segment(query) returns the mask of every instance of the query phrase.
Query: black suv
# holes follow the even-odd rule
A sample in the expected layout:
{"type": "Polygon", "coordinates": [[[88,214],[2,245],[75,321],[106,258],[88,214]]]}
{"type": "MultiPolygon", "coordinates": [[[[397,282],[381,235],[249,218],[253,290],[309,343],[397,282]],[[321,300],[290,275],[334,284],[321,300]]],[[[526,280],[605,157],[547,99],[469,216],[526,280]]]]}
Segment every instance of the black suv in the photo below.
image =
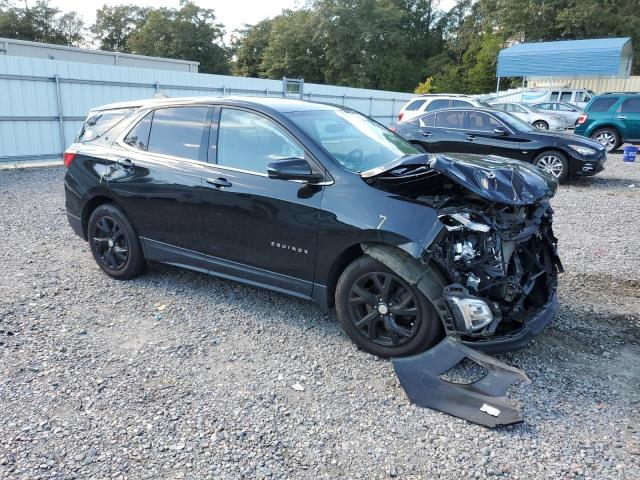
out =
{"type": "Polygon", "coordinates": [[[66,206],[69,223],[77,234],[88,241],[95,260],[105,273],[119,280],[141,275],[150,260],[180,266],[314,300],[325,307],[334,305],[347,333],[362,349],[380,356],[403,356],[426,350],[447,334],[488,352],[525,347],[555,313],[557,273],[561,269],[551,225],[552,213],[548,200],[555,193],[556,181],[535,167],[515,161],[460,155],[454,159],[426,155],[381,125],[352,110],[324,104],[269,98],[195,98],[154,100],[107,106],[91,111],[74,144],[66,151],[66,206]]]}

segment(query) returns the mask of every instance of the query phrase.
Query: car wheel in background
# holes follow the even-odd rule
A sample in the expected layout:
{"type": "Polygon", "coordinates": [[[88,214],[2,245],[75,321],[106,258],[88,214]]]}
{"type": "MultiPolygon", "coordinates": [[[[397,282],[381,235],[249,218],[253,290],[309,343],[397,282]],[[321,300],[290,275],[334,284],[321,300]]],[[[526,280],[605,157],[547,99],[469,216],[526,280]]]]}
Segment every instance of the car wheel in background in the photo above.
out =
{"type": "Polygon", "coordinates": [[[568,177],[569,171],[569,164],[565,155],[556,151],[544,151],[535,157],[533,164],[542,170],[552,175],[560,182],[564,181],[568,177]]]}
{"type": "Polygon", "coordinates": [[[548,130],[549,128],[549,126],[547,122],[540,120],[533,122],[533,126],[539,129],[544,130],[548,130]]]}
{"type": "Polygon", "coordinates": [[[384,265],[371,257],[364,255],[349,265],[342,274],[336,287],[335,302],[338,316],[347,334],[362,350],[381,357],[401,357],[421,352],[435,345],[443,337],[443,326],[436,311],[431,303],[422,293],[384,265]]]}
{"type": "Polygon", "coordinates": [[[111,204],[105,204],[97,207],[92,213],[88,222],[87,235],[91,251],[96,262],[107,275],[120,280],[130,279],[143,273],[146,267],[146,263],[140,242],[130,223],[119,208],[111,204]]]}
{"type": "Polygon", "coordinates": [[[607,152],[611,152],[618,148],[621,144],[620,137],[619,133],[613,128],[608,127],[599,129],[592,134],[591,138],[601,144],[606,148],[607,152]]]}

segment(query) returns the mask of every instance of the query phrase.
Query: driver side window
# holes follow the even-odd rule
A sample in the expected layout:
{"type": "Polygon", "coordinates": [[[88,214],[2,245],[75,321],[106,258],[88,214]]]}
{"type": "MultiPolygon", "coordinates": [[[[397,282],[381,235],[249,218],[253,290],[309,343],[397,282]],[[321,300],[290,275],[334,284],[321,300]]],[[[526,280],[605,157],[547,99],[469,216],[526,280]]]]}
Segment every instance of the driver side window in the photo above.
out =
{"type": "Polygon", "coordinates": [[[291,136],[280,127],[271,121],[260,115],[246,111],[223,107],[219,124],[217,148],[217,164],[253,173],[266,174],[268,163],[287,158],[304,158],[304,150],[293,140],[291,136]]]}

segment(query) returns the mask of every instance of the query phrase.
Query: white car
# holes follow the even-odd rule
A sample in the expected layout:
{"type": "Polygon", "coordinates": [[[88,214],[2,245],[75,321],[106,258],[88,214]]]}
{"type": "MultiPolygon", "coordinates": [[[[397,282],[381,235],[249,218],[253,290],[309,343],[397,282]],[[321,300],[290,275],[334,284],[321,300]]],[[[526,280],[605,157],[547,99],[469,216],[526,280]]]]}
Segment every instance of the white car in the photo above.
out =
{"type": "Polygon", "coordinates": [[[410,99],[402,108],[399,113],[398,118],[398,122],[405,122],[425,113],[435,110],[448,108],[473,107],[492,108],[488,104],[476,98],[465,95],[457,94],[424,94],[410,99]]]}
{"type": "Polygon", "coordinates": [[[515,116],[527,122],[537,128],[543,130],[563,130],[575,126],[562,116],[554,113],[539,109],[527,104],[517,103],[497,103],[490,106],[492,108],[510,113],[515,116]]]}
{"type": "Polygon", "coordinates": [[[554,113],[555,114],[560,115],[564,117],[568,120],[571,125],[575,125],[583,111],[582,109],[576,106],[569,103],[557,102],[544,102],[542,103],[534,104],[533,107],[554,113]]]}

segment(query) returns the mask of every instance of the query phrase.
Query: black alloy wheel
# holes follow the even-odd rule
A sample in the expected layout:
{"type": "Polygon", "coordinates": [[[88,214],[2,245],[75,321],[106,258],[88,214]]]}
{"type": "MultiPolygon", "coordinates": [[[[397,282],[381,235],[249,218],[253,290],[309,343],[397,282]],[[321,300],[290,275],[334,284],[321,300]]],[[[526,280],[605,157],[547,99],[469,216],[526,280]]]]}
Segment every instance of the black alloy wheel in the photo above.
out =
{"type": "Polygon", "coordinates": [[[371,257],[363,255],[351,263],[341,275],[336,287],[335,300],[338,316],[347,334],[363,350],[381,357],[400,357],[419,353],[435,345],[442,337],[444,333],[442,323],[434,307],[420,290],[406,282],[402,277],[371,257]]]}
{"type": "Polygon", "coordinates": [[[91,241],[93,242],[96,253],[105,266],[111,270],[120,270],[125,266],[129,255],[129,247],[123,229],[114,218],[107,216],[103,216],[95,223],[91,241]]]}
{"type": "Polygon", "coordinates": [[[88,221],[87,234],[90,247],[95,260],[100,268],[107,274],[116,279],[123,280],[132,278],[141,274],[146,269],[146,262],[139,239],[130,223],[124,214],[115,204],[104,204],[97,207],[91,214],[88,221]]]}
{"type": "Polygon", "coordinates": [[[349,293],[350,314],[356,328],[372,342],[385,347],[396,347],[404,345],[411,340],[418,328],[421,317],[419,302],[407,285],[394,274],[385,272],[372,272],[363,275],[353,283],[349,293]]]}

